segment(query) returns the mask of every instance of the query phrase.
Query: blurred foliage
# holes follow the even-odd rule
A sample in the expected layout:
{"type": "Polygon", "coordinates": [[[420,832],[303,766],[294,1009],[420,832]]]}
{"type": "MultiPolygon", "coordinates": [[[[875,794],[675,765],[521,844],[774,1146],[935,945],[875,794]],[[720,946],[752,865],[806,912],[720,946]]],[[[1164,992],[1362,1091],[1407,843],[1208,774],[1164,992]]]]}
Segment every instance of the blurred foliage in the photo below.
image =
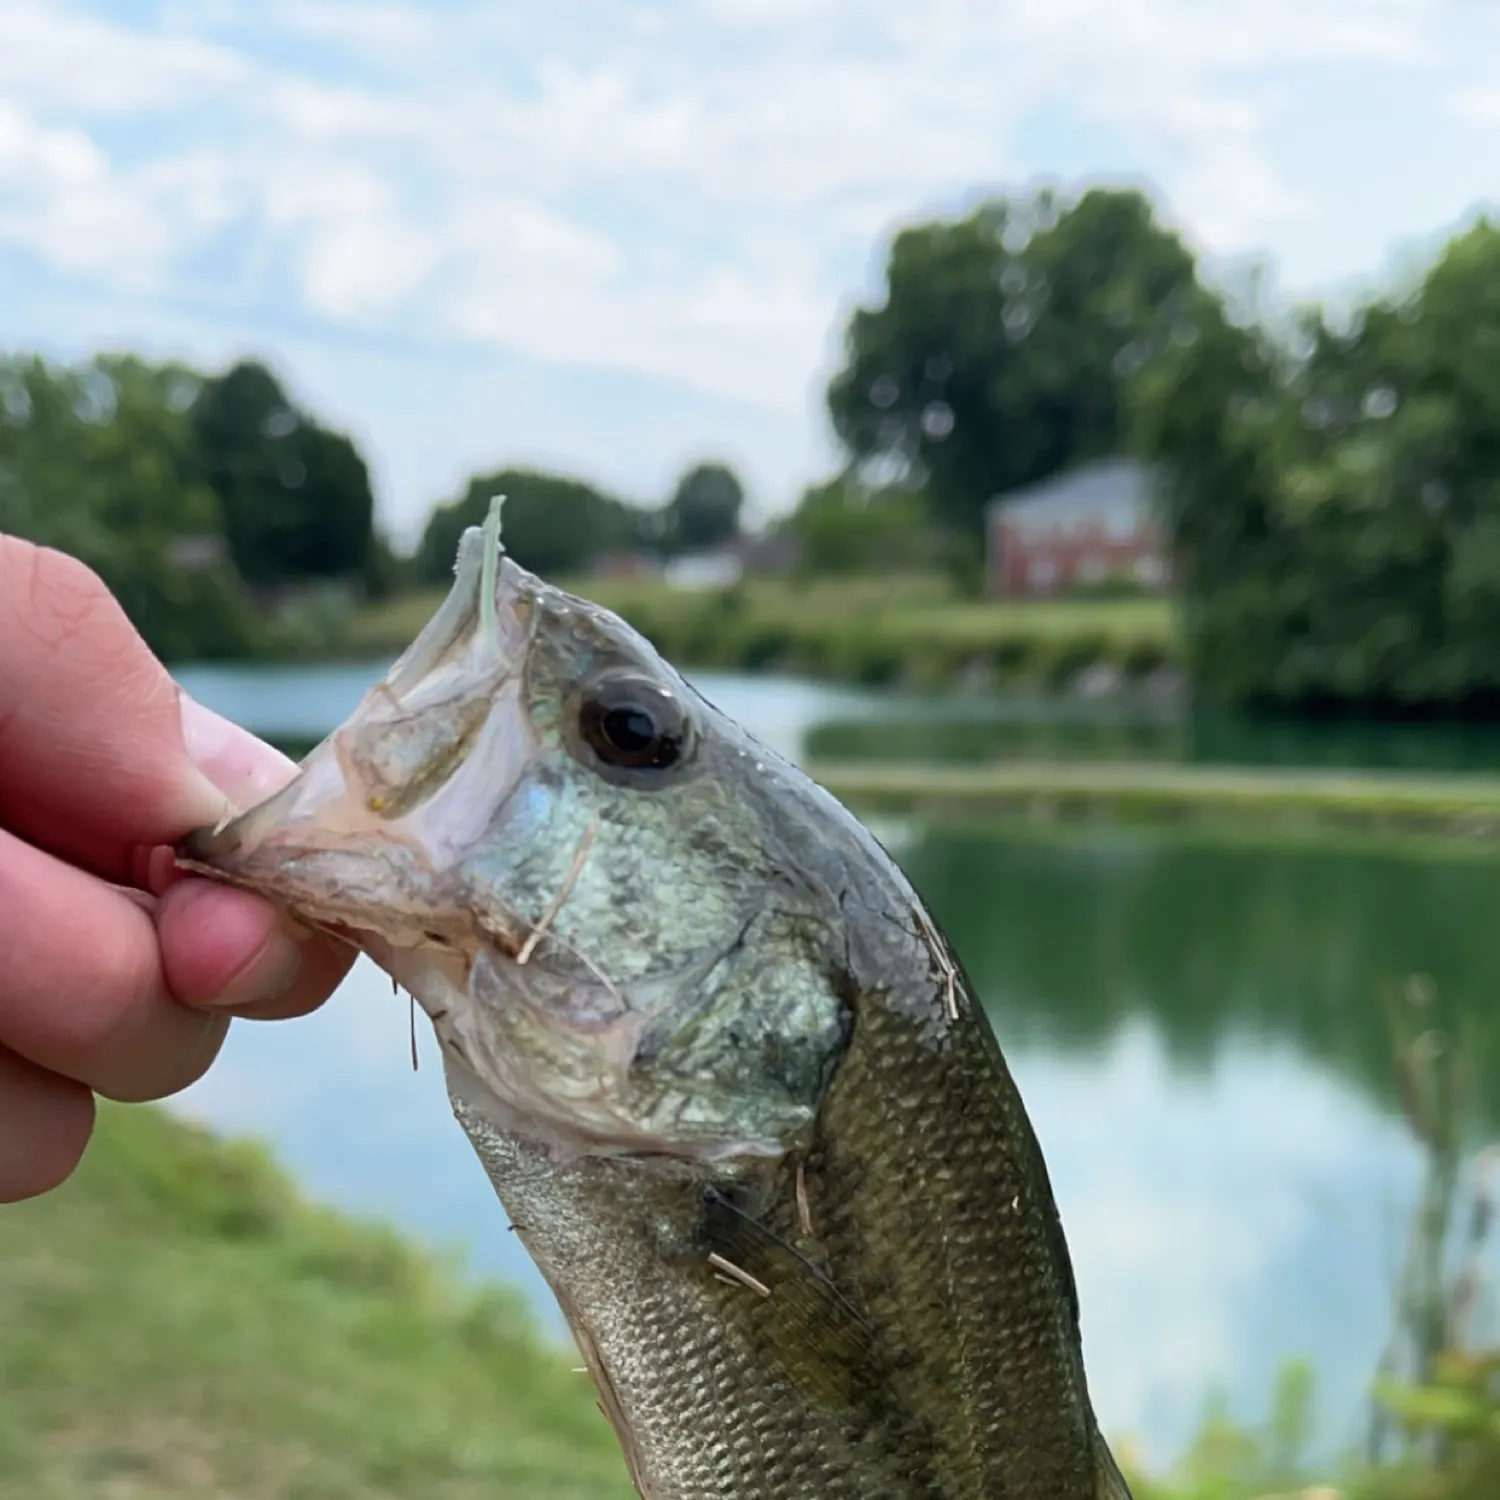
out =
{"type": "Polygon", "coordinates": [[[1426,1159],[1425,1183],[1412,1220],[1407,1253],[1395,1294],[1392,1336],[1373,1387],[1374,1401],[1366,1468],[1350,1487],[1350,1500],[1491,1500],[1500,1493],[1500,1351],[1483,1347],[1481,1329],[1495,1291],[1488,1278],[1495,1207],[1491,1178],[1496,1161],[1491,1151],[1474,1156],[1470,1144],[1482,1109],[1480,1084],[1485,1060],[1472,1027],[1453,1035],[1434,1025],[1435,986],[1427,975],[1413,975],[1391,1015],[1396,1075],[1405,1118],[1426,1159]]]}
{"type": "Polygon", "coordinates": [[[502,525],[506,551],[521,565],[546,577],[588,566],[602,553],[634,547],[639,539],[639,514],[621,500],[579,480],[528,469],[512,468],[472,478],[462,496],[432,511],[417,554],[416,571],[425,582],[444,583],[450,580],[461,534],[467,527],[482,525],[493,496],[505,495],[502,525]]]}
{"type": "Polygon", "coordinates": [[[907,573],[938,560],[938,551],[930,529],[925,498],[919,491],[898,487],[879,490],[863,484],[852,472],[805,489],[795,510],[781,524],[798,545],[800,569],[807,575],[907,573]]]}
{"type": "MultiPolygon", "coordinates": [[[[1172,607],[1162,599],[996,604],[955,600],[949,581],[938,573],[878,573],[811,579],[747,578],[727,589],[681,589],[651,578],[556,577],[561,585],[618,613],[678,665],[750,672],[785,671],[822,680],[929,688],[961,686],[970,692],[1006,687],[1053,690],[1069,685],[1089,666],[1105,666],[1123,682],[1139,683],[1171,662],[1176,652],[1172,607]]],[[[441,601],[435,589],[360,611],[341,639],[345,650],[362,656],[391,654],[404,648],[441,601]]]]}
{"type": "Polygon", "coordinates": [[[425,584],[445,583],[451,576],[460,536],[465,528],[481,524],[494,495],[506,496],[502,522],[505,548],[523,567],[547,577],[586,572],[612,553],[638,553],[658,561],[685,552],[710,549],[733,542],[739,535],[745,493],[737,474],[724,464],[702,462],[684,471],[667,502],[653,509],[641,508],[574,477],[525,468],[509,468],[471,478],[462,496],[431,511],[411,572],[425,584]]]}
{"type": "Polygon", "coordinates": [[[1411,1384],[1385,1380],[1376,1387],[1377,1398],[1415,1441],[1417,1450],[1368,1474],[1349,1489],[1350,1500],[1493,1500],[1500,1492],[1500,1352],[1444,1351],[1423,1383],[1411,1384]]]}
{"type": "Polygon", "coordinates": [[[1394,1469],[1366,1491],[1372,1497],[1478,1500],[1500,1494],[1500,1352],[1482,1349],[1482,1326],[1492,1300],[1489,1251],[1494,1223],[1493,1152],[1473,1154],[1471,1144],[1482,1113],[1481,1069],[1484,1065],[1477,1022],[1456,1030],[1440,1027],[1434,1014],[1436,988],[1429,975],[1413,975],[1389,1014],[1396,1074],[1405,1119],[1427,1166],[1394,1299],[1393,1327],[1374,1387],[1376,1403],[1366,1450],[1373,1466],[1395,1457],[1394,1469]]]}
{"type": "Polygon", "coordinates": [[[1309,1483],[1313,1388],[1312,1368],[1299,1360],[1283,1367],[1273,1395],[1269,1420],[1258,1433],[1232,1422],[1222,1401],[1214,1397],[1198,1436],[1170,1477],[1134,1480],[1136,1500],[1441,1500],[1493,1500],[1500,1492],[1500,1352],[1474,1346],[1478,1308],[1490,1291],[1483,1276],[1494,1215],[1486,1158],[1469,1154],[1475,1067],[1473,1052],[1433,1028],[1434,987],[1428,977],[1414,974],[1390,1014],[1387,1035],[1395,1041],[1394,1069],[1408,1125],[1427,1162],[1426,1183],[1412,1218],[1408,1256],[1393,1302],[1392,1342],[1373,1386],[1372,1433],[1365,1455],[1337,1463],[1338,1482],[1309,1483]]]}
{"type": "Polygon", "coordinates": [[[248,654],[257,644],[255,615],[238,575],[222,547],[223,521],[219,500],[200,475],[189,413],[198,390],[198,377],[179,365],[152,366],[131,357],[102,357],[74,366],[54,366],[34,357],[0,357],[0,530],[75,554],[101,575],[156,652],[163,657],[230,657],[248,654]]]}
{"type": "Polygon", "coordinates": [[[271,585],[314,578],[362,577],[373,561],[374,506],[367,466],[348,436],[326,429],[292,402],[275,376],[259,362],[239,362],[222,375],[204,380],[190,411],[201,472],[218,497],[232,557],[243,578],[253,585],[271,585]]]}
{"type": "Polygon", "coordinates": [[[0,359],[0,530],[76,555],[100,574],[155,652],[166,660],[231,658],[282,652],[335,639],[357,600],[390,592],[400,581],[400,565],[373,530],[371,493],[364,463],[347,437],[327,431],[290,405],[273,376],[258,365],[240,365],[212,379],[177,363],[155,365],[131,356],[103,356],[68,366],[13,354],[0,359]]]}
{"type": "MultiPolygon", "coordinates": [[[[964,217],[909,226],[890,245],[883,300],[854,312],[826,403],[848,462],[842,473],[808,488],[777,530],[795,545],[801,581],[867,578],[887,586],[875,607],[804,604],[794,590],[640,588],[626,611],[668,654],[695,666],[787,669],[870,684],[1063,687],[1096,666],[1114,683],[1181,662],[1200,706],[1500,714],[1500,231],[1484,220],[1453,239],[1421,281],[1366,300],[1344,318],[1311,309],[1275,319],[1259,295],[1230,297],[1199,283],[1193,257],[1138,191],[1095,188],[1066,199],[1050,190],[986,201],[964,217]],[[1165,607],[1122,598],[1118,581],[1099,585],[1094,615],[1067,608],[1025,616],[974,601],[983,583],[981,517],[990,498],[1089,459],[1131,450],[1161,469],[1161,504],[1179,566],[1181,642],[1165,607]],[[895,578],[945,578],[942,607],[909,612],[895,578]]],[[[104,356],[68,367],[15,355],[0,360],[0,527],[75,552],[103,575],[159,654],[174,658],[400,647],[362,606],[384,601],[389,621],[410,614],[400,596],[449,579],[460,532],[505,492],[505,544],[521,563],[548,576],[586,576],[608,559],[650,573],[663,558],[727,544],[740,535],[746,495],[737,474],[721,462],[690,465],[665,501],[641,508],[574,477],[515,467],[480,476],[432,513],[416,557],[398,558],[375,530],[369,472],[354,443],[298,407],[274,372],[250,360],[210,377],[178,365],[104,356]]],[[[790,557],[768,548],[762,566],[790,566],[790,557]]]]}
{"type": "Polygon", "coordinates": [[[1315,1381],[1311,1365],[1298,1358],[1283,1365],[1276,1378],[1267,1419],[1255,1427],[1234,1422],[1221,1393],[1210,1393],[1197,1435],[1166,1476],[1129,1475],[1135,1500],[1272,1500],[1320,1500],[1330,1492],[1310,1486],[1307,1476],[1311,1468],[1308,1452],[1314,1426],[1315,1381]]]}
{"type": "Polygon", "coordinates": [[[936,524],[977,540],[990,497],[1039,481],[1080,461],[1118,453],[1126,440],[1125,380],[1189,333],[1199,303],[1193,258],[1176,235],[1158,224],[1150,203],[1141,193],[1098,188],[1068,203],[1051,191],[983,203],[964,219],[920,224],[898,233],[889,251],[883,304],[855,310],[846,332],[845,365],[830,384],[826,399],[836,433],[855,463],[886,481],[905,478],[924,486],[936,524]]]}
{"type": "Polygon", "coordinates": [[[1341,325],[1319,311],[1301,312],[1284,334],[1248,321],[1232,322],[1223,307],[1206,304],[1191,341],[1173,344],[1133,385],[1135,440],[1142,454],[1167,466],[1163,500],[1185,579],[1184,621],[1189,667],[1200,695],[1219,702],[1402,711],[1444,705],[1493,711],[1500,703],[1500,231],[1482,221],[1451,242],[1419,286],[1368,301],[1341,325]]]}
{"type": "Polygon", "coordinates": [[[307,1204],[260,1148],[221,1141],[154,1108],[107,1106],[80,1171],[62,1190],[0,1213],[0,1496],[7,1500],[82,1500],[93,1497],[373,1500],[483,1500],[506,1494],[545,1500],[623,1500],[633,1493],[615,1438],[595,1407],[593,1389],[560,1352],[545,1345],[516,1295],[496,1287],[477,1288],[392,1233],[307,1204]]]}
{"type": "MultiPolygon", "coordinates": [[[[733,470],[721,463],[702,463],[683,472],[669,501],[660,513],[660,536],[658,545],[663,552],[673,554],[711,549],[732,543],[740,534],[742,511],[745,499],[743,486],[733,470]]],[[[649,537],[654,528],[647,524],[644,534],[649,537]]]]}

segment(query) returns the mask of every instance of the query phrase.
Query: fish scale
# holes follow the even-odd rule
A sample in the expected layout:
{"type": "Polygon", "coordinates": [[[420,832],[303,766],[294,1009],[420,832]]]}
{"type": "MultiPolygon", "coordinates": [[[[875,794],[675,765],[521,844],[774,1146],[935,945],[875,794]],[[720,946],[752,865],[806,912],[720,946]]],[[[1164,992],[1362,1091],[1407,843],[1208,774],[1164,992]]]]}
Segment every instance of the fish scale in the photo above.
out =
{"type": "MultiPolygon", "coordinates": [[[[845,1496],[909,1500],[1114,1500],[1099,1478],[1105,1455],[1085,1394],[1070,1270],[1049,1188],[1028,1170],[1041,1156],[983,1017],[964,1000],[958,1026],[943,1022],[940,976],[930,975],[924,1000],[871,995],[806,1155],[804,1177],[814,1231],[806,1256],[853,1305],[876,1334],[873,1398],[841,1409],[819,1406],[766,1350],[778,1297],[683,1272],[702,1219],[695,1182],[654,1186],[629,1164],[582,1162],[560,1172],[471,1116],[459,1115],[514,1222],[583,1339],[601,1351],[631,1445],[646,1458],[635,1482],[649,1500],[812,1500],[845,1496]]],[[[763,1218],[798,1249],[794,1177],[785,1172],[763,1218]]]]}

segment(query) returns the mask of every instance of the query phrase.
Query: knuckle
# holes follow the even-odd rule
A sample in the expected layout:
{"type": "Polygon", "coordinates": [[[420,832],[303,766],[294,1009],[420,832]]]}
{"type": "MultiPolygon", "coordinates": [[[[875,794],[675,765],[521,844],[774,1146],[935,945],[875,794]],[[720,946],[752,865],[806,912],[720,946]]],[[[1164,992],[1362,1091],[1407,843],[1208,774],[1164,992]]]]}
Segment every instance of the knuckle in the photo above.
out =
{"type": "Polygon", "coordinates": [[[154,1008],[160,987],[159,971],[149,946],[141,941],[141,932],[132,924],[123,934],[112,936],[97,932],[74,953],[67,982],[73,1002],[57,1006],[54,1019],[58,1047],[79,1058],[84,1067],[110,1059],[126,1047],[154,1008]]]}

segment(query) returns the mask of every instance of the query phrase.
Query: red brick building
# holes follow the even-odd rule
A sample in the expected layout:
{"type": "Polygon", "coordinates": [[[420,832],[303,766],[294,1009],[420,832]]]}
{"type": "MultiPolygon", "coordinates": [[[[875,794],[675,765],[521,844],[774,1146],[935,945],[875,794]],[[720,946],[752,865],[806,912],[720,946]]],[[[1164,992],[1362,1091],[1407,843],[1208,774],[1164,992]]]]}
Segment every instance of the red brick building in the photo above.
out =
{"type": "Polygon", "coordinates": [[[988,582],[993,597],[1013,599],[1047,597],[1116,578],[1153,592],[1163,592],[1170,586],[1171,570],[1164,535],[1153,511],[1150,470],[1130,459],[1094,463],[991,501],[986,513],[988,582]]]}

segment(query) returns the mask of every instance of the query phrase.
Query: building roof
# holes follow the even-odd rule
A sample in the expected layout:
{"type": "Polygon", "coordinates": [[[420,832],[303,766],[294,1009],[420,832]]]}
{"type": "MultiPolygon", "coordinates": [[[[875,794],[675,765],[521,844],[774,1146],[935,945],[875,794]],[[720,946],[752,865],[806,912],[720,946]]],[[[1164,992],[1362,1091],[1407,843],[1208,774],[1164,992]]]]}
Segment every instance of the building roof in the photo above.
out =
{"type": "Polygon", "coordinates": [[[1117,516],[1123,520],[1136,521],[1151,502],[1154,470],[1134,459],[1122,458],[1099,461],[1075,468],[1042,482],[993,497],[986,507],[987,518],[1002,512],[1006,520],[1041,521],[1049,524],[1088,520],[1102,520],[1117,516]]]}

